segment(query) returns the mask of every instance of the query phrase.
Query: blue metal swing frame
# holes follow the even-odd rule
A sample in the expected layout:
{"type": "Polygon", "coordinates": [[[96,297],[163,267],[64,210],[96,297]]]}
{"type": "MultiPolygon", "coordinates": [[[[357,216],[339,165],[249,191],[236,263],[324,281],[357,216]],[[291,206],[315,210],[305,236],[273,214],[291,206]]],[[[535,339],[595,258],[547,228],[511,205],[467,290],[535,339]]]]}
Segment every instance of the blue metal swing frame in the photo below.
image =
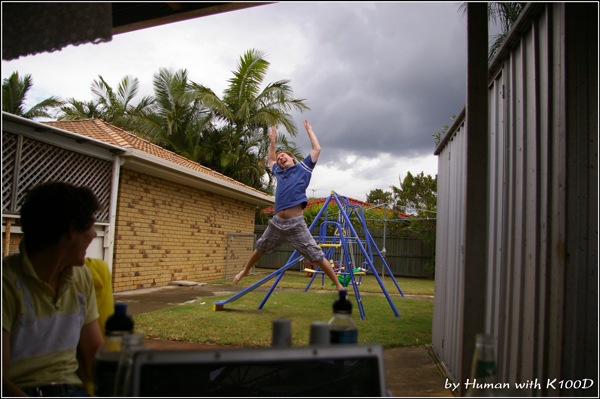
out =
{"type": "MultiPolygon", "coordinates": [[[[345,231],[351,231],[350,239],[357,243],[366,260],[368,266],[364,272],[373,272],[396,317],[400,316],[373,264],[373,252],[371,248],[375,248],[376,254],[382,262],[388,273],[402,297],[405,297],[388,265],[374,241],[367,228],[363,210],[360,205],[350,205],[347,197],[339,197],[334,191],[328,196],[321,209],[308,229],[311,231],[325,212],[325,221],[321,225],[319,231],[318,244],[327,245],[327,239],[331,238],[332,242],[324,253],[326,257],[331,254],[332,245],[340,245],[344,254],[345,264],[345,271],[340,273],[348,273],[351,277],[351,281],[360,313],[360,318],[364,321],[365,313],[356,279],[354,273],[354,268],[348,252],[348,238],[345,231]],[[332,198],[338,206],[340,214],[337,222],[327,221],[327,209],[332,198]],[[350,220],[352,213],[356,215],[365,233],[365,241],[368,251],[359,238],[350,220]],[[339,234],[329,238],[326,233],[328,226],[335,226],[339,234]]],[[[262,308],[287,270],[303,258],[296,249],[284,266],[228,299],[213,304],[213,310],[222,309],[224,305],[234,301],[245,295],[275,277],[276,279],[259,306],[258,311],[262,308]]],[[[308,290],[317,274],[325,274],[318,266],[315,272],[304,292],[308,290]]]]}

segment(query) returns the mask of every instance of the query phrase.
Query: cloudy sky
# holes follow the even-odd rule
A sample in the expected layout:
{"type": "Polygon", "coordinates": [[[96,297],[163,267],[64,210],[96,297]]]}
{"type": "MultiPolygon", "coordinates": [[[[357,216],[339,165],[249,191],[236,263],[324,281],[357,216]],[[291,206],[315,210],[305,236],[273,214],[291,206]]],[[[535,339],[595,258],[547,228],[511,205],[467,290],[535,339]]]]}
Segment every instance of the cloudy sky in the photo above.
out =
{"type": "Polygon", "coordinates": [[[242,54],[251,49],[263,50],[270,64],[265,83],[289,78],[296,98],[305,99],[311,110],[304,113],[292,112],[300,134],[293,139],[308,155],[311,146],[301,121],[308,119],[321,143],[322,152],[307,192],[308,196],[325,197],[333,190],[342,195],[363,200],[370,191],[377,188],[387,191],[409,172],[437,175],[437,160],[432,133],[451,123],[450,117],[460,112],[465,104],[466,60],[466,17],[459,9],[460,3],[397,2],[299,3],[286,2],[259,6],[117,35],[109,43],[70,46],[58,52],[40,54],[2,62],[2,79],[6,78],[14,71],[32,75],[34,84],[27,99],[28,107],[52,95],[87,100],[92,98],[90,84],[101,75],[114,88],[125,75],[138,77],[141,87],[137,98],[152,94],[153,75],[161,68],[186,69],[191,80],[209,87],[221,96],[242,54]]]}

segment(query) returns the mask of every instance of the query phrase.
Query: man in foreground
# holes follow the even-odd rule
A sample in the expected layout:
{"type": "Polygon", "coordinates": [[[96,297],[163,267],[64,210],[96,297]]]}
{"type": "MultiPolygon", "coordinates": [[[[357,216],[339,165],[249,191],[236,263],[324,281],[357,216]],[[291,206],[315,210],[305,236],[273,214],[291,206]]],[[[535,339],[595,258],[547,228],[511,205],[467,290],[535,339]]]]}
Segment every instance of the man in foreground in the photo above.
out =
{"type": "Polygon", "coordinates": [[[2,325],[3,396],[90,396],[85,392],[79,373],[90,376],[95,353],[104,340],[97,321],[98,315],[93,279],[90,270],[84,266],[87,248],[96,235],[94,228],[95,214],[101,206],[91,190],[65,183],[52,182],[42,184],[29,191],[21,208],[21,225],[24,237],[20,244],[20,253],[4,258],[2,276],[3,280],[2,325]],[[79,349],[81,357],[81,367],[76,357],[79,349]]]}

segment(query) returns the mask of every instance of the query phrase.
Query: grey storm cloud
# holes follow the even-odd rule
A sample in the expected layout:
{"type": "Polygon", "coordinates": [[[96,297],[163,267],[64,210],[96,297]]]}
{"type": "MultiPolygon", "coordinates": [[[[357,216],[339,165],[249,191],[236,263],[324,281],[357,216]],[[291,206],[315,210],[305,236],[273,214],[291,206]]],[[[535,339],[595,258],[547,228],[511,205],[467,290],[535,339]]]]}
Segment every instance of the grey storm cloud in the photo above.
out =
{"type": "MultiPolygon", "coordinates": [[[[329,149],[328,153],[337,158],[340,152],[349,153],[359,151],[363,157],[379,157],[383,152],[397,156],[413,156],[433,153],[433,133],[449,122],[452,115],[460,112],[465,100],[466,58],[466,24],[458,13],[458,3],[417,4],[405,3],[358,3],[357,7],[349,4],[333,8],[325,5],[305,5],[313,10],[313,15],[305,30],[312,44],[307,55],[309,70],[299,70],[292,78],[293,90],[305,93],[315,119],[310,121],[319,133],[321,145],[329,149]]],[[[307,9],[298,5],[299,14],[307,9]]]]}

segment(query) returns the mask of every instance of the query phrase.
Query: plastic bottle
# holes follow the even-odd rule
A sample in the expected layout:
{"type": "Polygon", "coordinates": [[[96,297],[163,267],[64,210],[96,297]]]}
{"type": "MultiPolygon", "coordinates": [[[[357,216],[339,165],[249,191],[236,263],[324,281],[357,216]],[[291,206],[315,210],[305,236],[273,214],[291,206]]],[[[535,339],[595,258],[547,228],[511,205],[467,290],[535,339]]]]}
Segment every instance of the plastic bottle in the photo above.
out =
{"type": "Polygon", "coordinates": [[[105,331],[106,339],[96,353],[93,373],[94,377],[95,393],[96,396],[113,396],[117,370],[121,354],[123,336],[126,334],[133,334],[133,319],[126,312],[127,305],[124,303],[115,303],[115,313],[108,318],[105,325],[105,331]]]}
{"type": "Polygon", "coordinates": [[[485,397],[504,396],[502,391],[498,390],[495,386],[497,377],[496,356],[496,344],[494,336],[485,334],[477,334],[470,379],[467,383],[467,388],[465,396],[470,397],[485,397]]]}
{"type": "Polygon", "coordinates": [[[145,348],[142,346],[143,336],[135,334],[124,334],[122,337],[122,345],[116,374],[116,378],[112,397],[113,396],[117,397],[121,396],[123,397],[132,396],[133,390],[132,377],[134,357],[135,353],[141,350],[151,348],[145,348]]]}
{"type": "Polygon", "coordinates": [[[105,324],[105,331],[107,338],[109,335],[116,336],[121,336],[124,334],[132,334],[134,329],[134,323],[132,318],[127,313],[127,303],[114,303],[115,311],[107,320],[105,324]]]}
{"type": "Polygon", "coordinates": [[[347,290],[339,290],[339,297],[333,302],[333,318],[328,322],[330,333],[330,343],[335,344],[358,343],[358,326],[351,317],[352,309],[352,304],[347,298],[347,290]]]}

